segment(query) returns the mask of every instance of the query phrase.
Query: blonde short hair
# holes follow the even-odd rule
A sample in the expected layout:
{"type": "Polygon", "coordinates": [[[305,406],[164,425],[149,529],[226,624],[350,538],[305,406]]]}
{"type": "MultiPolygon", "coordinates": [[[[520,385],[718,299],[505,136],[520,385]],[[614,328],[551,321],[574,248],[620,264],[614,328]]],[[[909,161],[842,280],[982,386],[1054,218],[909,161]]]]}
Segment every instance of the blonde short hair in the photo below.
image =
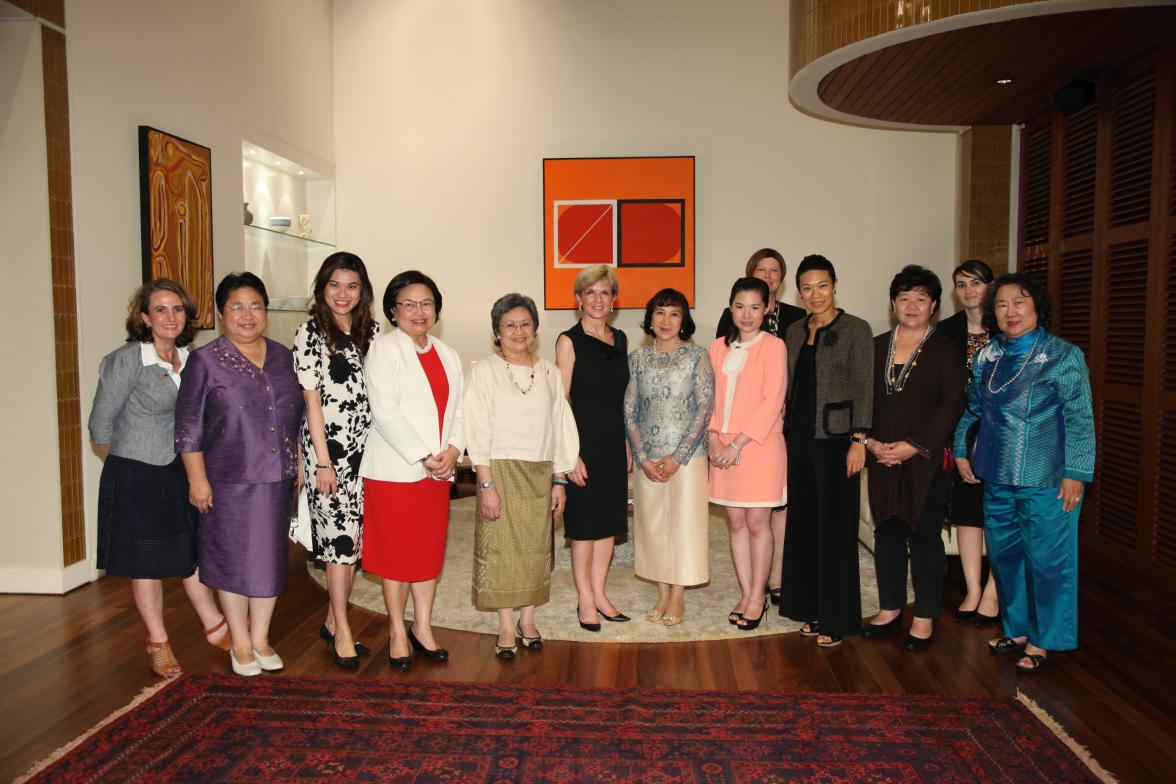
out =
{"type": "Polygon", "coordinates": [[[601,264],[585,267],[577,276],[574,283],[574,293],[578,298],[589,288],[602,280],[608,279],[614,298],[619,292],[619,280],[613,267],[601,264]]]}

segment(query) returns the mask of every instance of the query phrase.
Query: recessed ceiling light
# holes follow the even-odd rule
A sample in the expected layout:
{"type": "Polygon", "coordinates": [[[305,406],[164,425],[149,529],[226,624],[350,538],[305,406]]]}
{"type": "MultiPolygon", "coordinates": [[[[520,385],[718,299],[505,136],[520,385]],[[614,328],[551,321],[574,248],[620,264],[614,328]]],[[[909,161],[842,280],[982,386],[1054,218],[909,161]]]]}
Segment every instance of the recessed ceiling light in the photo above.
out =
{"type": "Polygon", "coordinates": [[[997,85],[1007,85],[1012,83],[1014,79],[1008,78],[1001,78],[996,80],[997,85]]]}
{"type": "Polygon", "coordinates": [[[282,162],[279,160],[275,160],[275,165],[280,166],[282,165],[282,162]]]}
{"type": "Polygon", "coordinates": [[[248,151],[250,155],[254,155],[256,152],[256,150],[252,149],[251,149],[248,151]]]}
{"type": "Polygon", "coordinates": [[[302,170],[299,170],[298,174],[300,175],[304,175],[306,173],[302,170]]]}

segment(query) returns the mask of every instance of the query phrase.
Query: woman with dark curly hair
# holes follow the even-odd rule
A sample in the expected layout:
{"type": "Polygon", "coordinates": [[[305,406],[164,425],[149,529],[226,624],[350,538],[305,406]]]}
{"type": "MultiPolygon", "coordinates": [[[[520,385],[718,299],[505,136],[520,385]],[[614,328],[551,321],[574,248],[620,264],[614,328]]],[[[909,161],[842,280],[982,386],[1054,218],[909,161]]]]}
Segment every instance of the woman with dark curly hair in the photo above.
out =
{"type": "Polygon", "coordinates": [[[309,319],[297,328],[294,339],[295,366],[306,404],[306,415],[300,434],[308,505],[312,522],[311,547],[314,557],[324,562],[329,601],[326,619],[318,632],[340,668],[358,669],[358,657],[369,652],[366,646],[354,640],[347,618],[347,606],[361,546],[362,488],[359,469],[372,419],[363,370],[368,348],[380,331],[372,313],[373,291],[363,260],[350,252],[334,252],[324,260],[315,278],[309,319]]]}
{"type": "Polygon", "coordinates": [[[955,431],[954,452],[959,473],[968,483],[985,482],[985,529],[991,565],[997,581],[1004,635],[989,642],[990,653],[1022,653],[1016,664],[1017,672],[1034,673],[1046,665],[1049,650],[1071,650],[1077,647],[1078,522],[1085,482],[1093,481],[1095,439],[1088,371],[1081,350],[1047,331],[1050,321],[1050,299],[1043,286],[1025,274],[1008,274],[995,280],[986,301],[986,314],[1002,333],[976,355],[967,407],[955,431]],[[968,459],[966,439],[970,425],[980,422],[973,459],[968,459]]]}
{"type": "Polygon", "coordinates": [[[155,279],[141,286],[129,300],[126,343],[103,358],[89,424],[90,435],[105,460],[99,487],[98,566],[109,575],[130,577],[134,601],[147,630],[147,650],[153,671],[162,677],[176,676],[182,671],[170,647],[163,617],[162,578],[181,577],[186,594],[202,620],[208,642],[227,651],[230,640],[224,617],[217,608],[212,591],[202,583],[196,570],[196,512],[188,502],[188,485],[182,462],[175,454],[173,435],[176,400],[194,329],[195,305],[184,287],[168,279],[155,279]]]}

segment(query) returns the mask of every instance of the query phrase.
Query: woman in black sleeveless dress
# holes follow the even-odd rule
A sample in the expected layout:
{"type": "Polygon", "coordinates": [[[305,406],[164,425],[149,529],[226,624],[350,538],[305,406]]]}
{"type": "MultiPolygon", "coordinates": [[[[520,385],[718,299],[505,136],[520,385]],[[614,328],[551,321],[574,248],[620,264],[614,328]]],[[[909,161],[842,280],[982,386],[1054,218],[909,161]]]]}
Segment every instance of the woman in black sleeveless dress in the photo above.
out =
{"type": "Polygon", "coordinates": [[[600,631],[599,617],[612,621],[630,620],[610,602],[604,590],[616,536],[627,533],[627,476],[630,460],[625,435],[623,404],[629,377],[626,335],[605,323],[617,293],[617,278],[613,269],[598,264],[582,271],[575,281],[575,294],[581,310],[581,321],[558,337],[555,362],[560,369],[580,438],[580,457],[576,470],[570,473],[564,521],[566,538],[571,540],[572,569],[578,596],[578,616],[581,627],[588,631],[600,631]]]}

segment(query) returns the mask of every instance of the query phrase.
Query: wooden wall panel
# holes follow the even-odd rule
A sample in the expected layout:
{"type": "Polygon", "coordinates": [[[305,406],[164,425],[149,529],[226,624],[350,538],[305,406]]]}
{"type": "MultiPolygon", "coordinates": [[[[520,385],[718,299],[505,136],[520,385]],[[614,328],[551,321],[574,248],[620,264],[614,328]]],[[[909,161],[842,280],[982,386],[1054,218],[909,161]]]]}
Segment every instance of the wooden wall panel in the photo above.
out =
{"type": "Polygon", "coordinates": [[[961,136],[959,242],[958,259],[978,258],[987,262],[997,274],[1003,274],[1009,267],[1009,237],[1010,177],[1012,149],[1012,135],[1010,126],[975,126],[961,136]]]}
{"type": "Polygon", "coordinates": [[[1091,371],[1098,445],[1095,481],[1090,487],[1081,525],[1085,568],[1132,569],[1145,575],[1168,597],[1176,596],[1176,495],[1170,478],[1176,474],[1176,363],[1176,44],[1169,44],[1100,79],[1095,104],[1068,117],[1048,111],[1028,123],[1022,134],[1022,204],[1018,254],[1020,269],[1047,282],[1055,302],[1055,331],[1084,349],[1091,371]]]}

